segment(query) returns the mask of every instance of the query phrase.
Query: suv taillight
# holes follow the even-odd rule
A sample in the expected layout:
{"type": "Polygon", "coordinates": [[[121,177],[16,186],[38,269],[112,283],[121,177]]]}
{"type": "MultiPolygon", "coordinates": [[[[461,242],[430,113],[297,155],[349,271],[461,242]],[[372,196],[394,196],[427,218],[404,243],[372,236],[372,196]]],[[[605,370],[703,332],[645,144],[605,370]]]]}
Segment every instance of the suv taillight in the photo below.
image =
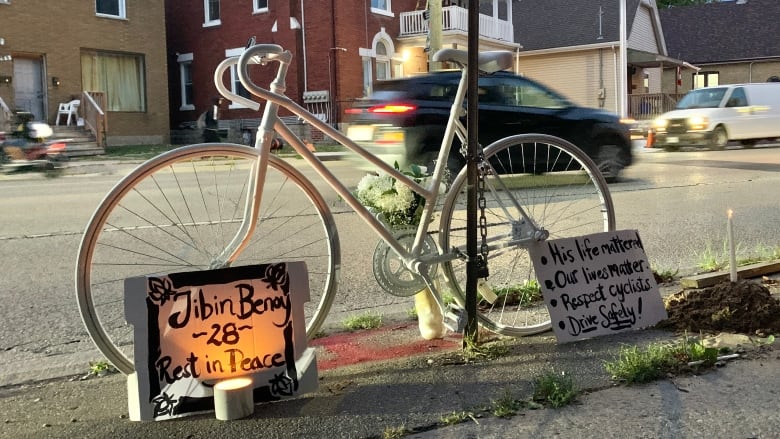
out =
{"type": "Polygon", "coordinates": [[[405,104],[386,104],[378,106],[372,107],[367,110],[370,113],[391,113],[400,114],[412,112],[417,109],[417,105],[405,104]]]}

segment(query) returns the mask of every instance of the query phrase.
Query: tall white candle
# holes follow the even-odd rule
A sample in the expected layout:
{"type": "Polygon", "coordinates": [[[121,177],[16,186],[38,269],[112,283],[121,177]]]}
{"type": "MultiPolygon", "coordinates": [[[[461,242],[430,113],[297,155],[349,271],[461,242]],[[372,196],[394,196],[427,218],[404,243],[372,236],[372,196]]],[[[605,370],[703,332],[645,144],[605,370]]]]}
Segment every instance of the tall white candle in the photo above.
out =
{"type": "Polygon", "coordinates": [[[733,212],[730,208],[727,212],[727,230],[728,234],[729,254],[730,278],[730,282],[737,282],[737,271],[736,256],[734,239],[733,224],[733,212]]]}

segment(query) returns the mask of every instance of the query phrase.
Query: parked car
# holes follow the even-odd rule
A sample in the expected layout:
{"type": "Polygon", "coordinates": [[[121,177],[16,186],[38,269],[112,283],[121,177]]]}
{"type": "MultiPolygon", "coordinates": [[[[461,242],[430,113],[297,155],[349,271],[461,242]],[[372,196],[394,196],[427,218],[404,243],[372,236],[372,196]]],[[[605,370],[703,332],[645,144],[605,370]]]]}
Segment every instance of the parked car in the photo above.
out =
{"type": "Polygon", "coordinates": [[[746,147],[752,147],[758,140],[780,138],[780,83],[770,82],[765,83],[737,84],[709,87],[692,90],[680,100],[675,110],[661,115],[654,121],[655,139],[656,146],[669,150],[675,150],[682,146],[704,146],[713,149],[723,149],[729,141],[736,140],[746,147]]]}
{"type": "MultiPolygon", "coordinates": [[[[524,133],[540,133],[561,137],[577,145],[597,163],[604,176],[610,181],[615,180],[623,168],[633,163],[628,125],[621,124],[618,115],[601,110],[577,106],[556,92],[535,81],[507,72],[499,72],[479,77],[479,141],[483,147],[506,136],[524,133]]],[[[460,71],[448,71],[377,82],[371,95],[354,103],[347,111],[347,136],[381,157],[389,164],[396,162],[402,167],[414,164],[432,167],[440,147],[453,98],[460,78],[460,71]]],[[[466,163],[458,144],[449,156],[448,167],[453,175],[466,163]]]]}

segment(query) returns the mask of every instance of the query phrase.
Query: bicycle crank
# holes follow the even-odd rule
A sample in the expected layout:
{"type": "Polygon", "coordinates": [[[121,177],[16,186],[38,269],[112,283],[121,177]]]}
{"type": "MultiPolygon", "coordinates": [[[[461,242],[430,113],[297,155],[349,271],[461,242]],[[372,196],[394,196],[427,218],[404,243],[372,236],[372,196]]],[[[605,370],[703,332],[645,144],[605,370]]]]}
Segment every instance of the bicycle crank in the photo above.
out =
{"type": "MultiPolygon", "coordinates": [[[[400,257],[385,241],[381,240],[376,246],[373,256],[373,273],[380,286],[389,294],[401,297],[408,297],[414,295],[427,287],[422,277],[407,269],[400,257]]],[[[393,231],[394,236],[404,248],[409,249],[413,246],[416,231],[415,227],[393,231]]],[[[426,235],[423,241],[422,254],[432,254],[436,252],[436,243],[430,235],[426,235]]],[[[437,269],[437,265],[431,265],[428,270],[428,275],[433,279],[437,269]]]]}

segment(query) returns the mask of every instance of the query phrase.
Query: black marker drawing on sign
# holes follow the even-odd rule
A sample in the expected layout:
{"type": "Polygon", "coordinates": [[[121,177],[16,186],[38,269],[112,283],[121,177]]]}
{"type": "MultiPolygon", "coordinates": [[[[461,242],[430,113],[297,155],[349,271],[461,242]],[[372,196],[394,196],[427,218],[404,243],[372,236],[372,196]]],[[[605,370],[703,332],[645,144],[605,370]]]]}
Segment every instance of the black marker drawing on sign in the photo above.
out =
{"type": "Polygon", "coordinates": [[[286,263],[175,274],[147,278],[146,314],[148,359],[143,366],[150,378],[148,400],[153,405],[152,418],[175,416],[203,410],[213,406],[213,396],[179,395],[174,385],[183,380],[198,380],[198,385],[210,389],[214,381],[210,376],[234,376],[253,375],[263,370],[283,369],[268,376],[266,385],[255,383],[255,402],[271,401],[295,395],[300,386],[296,361],[295,335],[290,292],[291,281],[286,263]],[[257,318],[282,331],[276,336],[261,328],[265,336],[278,338],[281,349],[258,353],[253,347],[250,352],[241,347],[242,334],[252,334],[249,347],[253,346],[257,318]],[[166,327],[166,338],[177,330],[186,331],[191,341],[169,352],[171,346],[160,330],[166,327]],[[211,346],[210,351],[202,351],[198,346],[211,346]],[[219,285],[231,285],[227,290],[219,285]],[[160,313],[164,307],[166,314],[160,313]]]}
{"type": "Polygon", "coordinates": [[[570,238],[549,240],[531,248],[532,260],[559,341],[571,341],[581,338],[602,335],[632,328],[647,327],[667,317],[641,240],[636,230],[623,230],[570,238]]]}

